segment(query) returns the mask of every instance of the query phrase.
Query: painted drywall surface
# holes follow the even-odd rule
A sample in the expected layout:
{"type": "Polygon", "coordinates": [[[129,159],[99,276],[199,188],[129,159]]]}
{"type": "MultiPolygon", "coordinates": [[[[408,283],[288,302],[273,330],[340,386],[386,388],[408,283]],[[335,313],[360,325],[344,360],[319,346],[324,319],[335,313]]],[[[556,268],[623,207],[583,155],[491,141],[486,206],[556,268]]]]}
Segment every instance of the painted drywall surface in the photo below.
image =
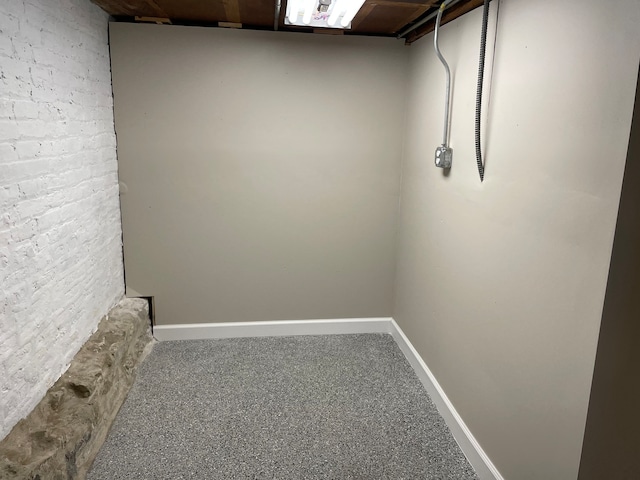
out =
{"type": "Polygon", "coordinates": [[[107,34],[108,16],[86,0],[13,0],[0,2],[0,436],[4,437],[18,420],[28,414],[48,389],[67,368],[71,359],[94,330],[100,320],[124,293],[116,153],[107,34]]]}
{"type": "Polygon", "coordinates": [[[639,77],[630,139],[604,305],[597,352],[579,474],[579,480],[597,480],[605,478],[631,479],[640,477],[640,443],[638,435],[640,431],[640,351],[638,344],[640,333],[640,243],[640,77],[639,77]]]}
{"type": "MultiPolygon", "coordinates": [[[[404,153],[396,304],[393,315],[428,364],[468,426],[506,479],[569,479],[577,477],[590,386],[630,126],[640,47],[638,3],[634,0],[615,2],[530,2],[522,0],[500,1],[498,37],[490,105],[485,130],[486,178],[481,184],[475,165],[473,129],[481,11],[477,10],[442,28],[441,47],[452,68],[454,79],[451,143],[454,152],[453,167],[448,176],[433,166],[433,151],[441,143],[444,73],[432,49],[432,35],[411,46],[409,98],[404,153]]],[[[493,20],[498,2],[493,1],[493,20]]]]}
{"type": "Polygon", "coordinates": [[[113,23],[110,31],[120,178],[127,186],[122,202],[127,294],[154,296],[157,324],[390,316],[392,305],[395,259],[395,238],[406,77],[407,49],[393,39],[382,39],[113,23]]]}

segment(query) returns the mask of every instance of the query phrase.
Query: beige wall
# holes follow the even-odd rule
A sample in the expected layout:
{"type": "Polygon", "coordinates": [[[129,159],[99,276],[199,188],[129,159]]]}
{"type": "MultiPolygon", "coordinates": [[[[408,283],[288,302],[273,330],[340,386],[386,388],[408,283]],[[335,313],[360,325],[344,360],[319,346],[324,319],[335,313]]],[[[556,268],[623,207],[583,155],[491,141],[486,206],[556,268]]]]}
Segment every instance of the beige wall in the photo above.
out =
{"type": "Polygon", "coordinates": [[[619,210],[599,338],[580,468],[579,480],[622,479],[637,478],[640,471],[640,444],[638,436],[640,425],[640,351],[637,344],[640,337],[640,119],[640,83],[637,89],[633,120],[619,210]]]}
{"type": "Polygon", "coordinates": [[[454,152],[453,168],[448,176],[433,166],[433,150],[440,143],[444,73],[432,50],[432,35],[411,47],[409,100],[404,156],[395,318],[429,366],[470,429],[506,479],[573,479],[577,477],[593,368],[632,113],[640,48],[640,8],[636,0],[609,2],[505,0],[501,2],[491,101],[486,129],[486,182],[479,182],[474,159],[473,123],[481,13],[480,8],[443,28],[441,47],[455,75],[451,141],[454,152]]]}
{"type": "Polygon", "coordinates": [[[120,177],[129,190],[121,196],[127,293],[155,297],[157,324],[390,316],[392,308],[396,221],[405,94],[407,50],[396,40],[150,25],[112,24],[110,33],[120,177]]]}
{"type": "MultiPolygon", "coordinates": [[[[635,0],[615,2],[539,2],[502,0],[490,105],[485,124],[486,178],[481,185],[474,165],[473,116],[481,11],[477,10],[443,28],[441,45],[455,77],[451,136],[455,164],[448,176],[433,166],[433,150],[440,143],[444,76],[428,37],[408,49],[393,40],[124,24],[111,26],[113,78],[121,180],[127,185],[122,202],[127,287],[130,294],[155,296],[158,324],[290,319],[387,316],[392,314],[421,354],[478,441],[507,480],[577,478],[629,133],[640,48],[640,10],[635,0]],[[396,220],[399,225],[394,309],[394,284],[396,220]],[[399,153],[403,152],[403,185],[400,193],[399,153]]],[[[492,22],[498,2],[492,2],[492,22]]]]}

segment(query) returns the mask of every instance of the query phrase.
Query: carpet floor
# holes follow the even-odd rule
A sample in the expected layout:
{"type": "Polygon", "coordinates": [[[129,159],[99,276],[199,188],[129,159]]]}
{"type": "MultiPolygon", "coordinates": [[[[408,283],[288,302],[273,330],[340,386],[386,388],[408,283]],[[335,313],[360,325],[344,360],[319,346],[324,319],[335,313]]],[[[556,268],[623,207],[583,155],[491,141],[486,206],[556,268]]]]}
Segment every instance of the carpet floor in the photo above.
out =
{"type": "Polygon", "coordinates": [[[391,336],[380,334],[270,337],[158,343],[140,367],[137,378],[88,476],[89,480],[145,479],[440,479],[478,479],[423,387],[391,336]]]}

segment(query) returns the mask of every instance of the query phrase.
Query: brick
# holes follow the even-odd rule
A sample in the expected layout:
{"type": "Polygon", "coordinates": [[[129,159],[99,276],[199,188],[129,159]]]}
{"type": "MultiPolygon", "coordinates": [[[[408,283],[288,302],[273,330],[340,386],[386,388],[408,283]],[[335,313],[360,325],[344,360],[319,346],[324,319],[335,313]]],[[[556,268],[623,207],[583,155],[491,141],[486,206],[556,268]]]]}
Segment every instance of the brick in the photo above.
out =
{"type": "Polygon", "coordinates": [[[0,204],[7,205],[17,200],[19,197],[20,192],[16,183],[13,185],[7,185],[0,188],[0,204]]]}
{"type": "Polygon", "coordinates": [[[8,36],[0,35],[0,57],[4,56],[9,57],[13,56],[14,52],[14,48],[12,39],[8,36]]]}
{"type": "Polygon", "coordinates": [[[37,103],[29,100],[19,100],[14,102],[12,108],[14,116],[12,117],[16,120],[24,120],[37,119],[39,115],[40,108],[37,103]]]}
{"type": "MultiPolygon", "coordinates": [[[[16,143],[15,147],[17,155],[20,160],[29,159],[33,159],[37,158],[40,154],[42,149],[42,142],[37,140],[28,140],[26,141],[20,141],[16,143]]],[[[23,122],[21,125],[27,125],[32,126],[36,124],[23,122]]],[[[35,132],[29,132],[33,134],[35,132]]],[[[43,124],[43,129],[45,128],[43,124]]]]}
{"type": "MultiPolygon", "coordinates": [[[[11,16],[16,17],[21,17],[25,12],[24,2],[20,1],[5,1],[0,3],[0,17],[7,17],[11,16]]],[[[4,25],[4,21],[0,22],[0,26],[4,25]]]]}
{"type": "Polygon", "coordinates": [[[10,119],[14,119],[13,106],[13,102],[7,99],[0,98],[0,119],[6,120],[10,119]]]}
{"type": "Polygon", "coordinates": [[[0,35],[12,38],[16,38],[19,34],[21,24],[19,19],[17,16],[5,13],[1,22],[0,23],[0,35]]]}
{"type": "Polygon", "coordinates": [[[9,143],[0,143],[0,165],[4,164],[8,164],[17,161],[18,157],[15,147],[9,143]]]}
{"type": "Polygon", "coordinates": [[[13,119],[9,119],[5,120],[0,120],[0,141],[4,142],[18,138],[21,136],[20,127],[13,119]]]}
{"type": "Polygon", "coordinates": [[[16,162],[7,164],[2,167],[3,179],[2,184],[12,184],[26,179],[30,177],[44,175],[49,171],[50,163],[48,159],[35,159],[33,160],[16,162]]]}
{"type": "Polygon", "coordinates": [[[22,181],[18,183],[18,189],[20,193],[21,198],[32,198],[37,196],[44,191],[44,183],[42,177],[38,177],[34,178],[30,178],[22,181]]]}
{"type": "Polygon", "coordinates": [[[69,361],[95,328],[99,319],[124,295],[120,239],[121,235],[117,182],[117,170],[107,38],[108,15],[86,0],[13,0],[0,3],[0,209],[0,277],[3,287],[0,299],[0,319],[12,319],[12,328],[0,328],[0,439],[4,437],[17,421],[26,415],[65,369],[69,361]]]}

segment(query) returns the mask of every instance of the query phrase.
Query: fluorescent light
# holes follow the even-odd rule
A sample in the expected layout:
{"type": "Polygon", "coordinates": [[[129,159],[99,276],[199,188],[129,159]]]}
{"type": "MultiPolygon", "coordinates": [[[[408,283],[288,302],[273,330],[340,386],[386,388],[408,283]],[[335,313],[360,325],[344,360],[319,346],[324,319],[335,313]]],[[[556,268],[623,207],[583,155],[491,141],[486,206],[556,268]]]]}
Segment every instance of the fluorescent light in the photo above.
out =
{"type": "Polygon", "coordinates": [[[346,9],[347,3],[345,0],[335,0],[332,3],[333,8],[331,13],[327,22],[330,27],[335,26],[337,22],[339,17],[343,14],[346,9]]]}
{"type": "Polygon", "coordinates": [[[308,26],[311,22],[312,16],[314,12],[314,11],[317,7],[317,1],[315,0],[305,0],[305,8],[303,18],[303,23],[308,26]]]}
{"type": "Polygon", "coordinates": [[[300,6],[300,0],[288,0],[287,10],[288,9],[287,17],[291,23],[295,23],[297,19],[300,6]]]}
{"type": "Polygon", "coordinates": [[[344,29],[349,25],[355,16],[362,6],[365,0],[351,0],[348,8],[346,12],[343,16],[341,21],[341,25],[344,29]]]}
{"type": "Polygon", "coordinates": [[[285,24],[292,25],[307,26],[325,28],[341,28],[346,29],[351,28],[351,22],[362,6],[365,0],[332,0],[328,8],[324,13],[318,10],[319,0],[287,0],[287,5],[285,19],[285,24]]]}

